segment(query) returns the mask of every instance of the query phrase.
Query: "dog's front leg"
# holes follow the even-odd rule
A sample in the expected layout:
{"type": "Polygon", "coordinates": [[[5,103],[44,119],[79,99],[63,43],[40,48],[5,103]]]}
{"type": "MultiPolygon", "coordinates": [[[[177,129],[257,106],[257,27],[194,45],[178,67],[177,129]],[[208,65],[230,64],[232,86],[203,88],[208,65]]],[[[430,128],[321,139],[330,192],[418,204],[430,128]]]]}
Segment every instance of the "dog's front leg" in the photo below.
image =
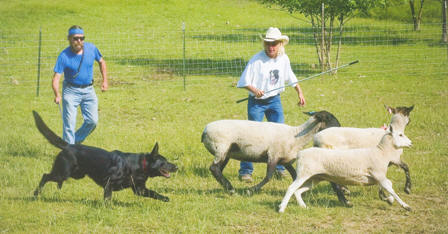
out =
{"type": "Polygon", "coordinates": [[[166,202],[170,201],[169,200],[169,198],[157,193],[157,192],[148,189],[144,186],[138,186],[134,188],[133,187],[134,194],[135,194],[139,196],[148,197],[166,202]]]}
{"type": "Polygon", "coordinates": [[[104,187],[104,200],[110,200],[112,195],[112,190],[111,185],[109,179],[104,187]]]}

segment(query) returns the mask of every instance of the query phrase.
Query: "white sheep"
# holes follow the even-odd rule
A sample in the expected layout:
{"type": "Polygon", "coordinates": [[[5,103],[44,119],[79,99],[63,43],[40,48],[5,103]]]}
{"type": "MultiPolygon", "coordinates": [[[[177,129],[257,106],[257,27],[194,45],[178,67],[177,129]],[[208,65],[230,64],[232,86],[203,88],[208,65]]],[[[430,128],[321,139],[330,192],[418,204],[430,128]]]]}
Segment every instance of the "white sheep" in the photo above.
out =
{"type": "MultiPolygon", "coordinates": [[[[392,126],[395,130],[403,132],[410,121],[409,115],[415,106],[405,107],[398,107],[394,108],[385,106],[386,110],[393,115],[392,116],[389,126],[385,129],[381,128],[362,128],[336,127],[328,128],[317,133],[313,139],[313,146],[318,147],[332,149],[339,149],[362,148],[371,147],[377,145],[386,132],[386,129],[392,126]]],[[[404,170],[406,177],[405,187],[404,191],[409,194],[411,190],[411,180],[408,165],[399,158],[398,158],[390,163],[398,166],[404,170]]],[[[333,188],[337,194],[339,200],[347,206],[351,206],[351,204],[345,197],[339,185],[332,183],[333,188]]],[[[393,201],[393,197],[389,196],[387,199],[384,192],[381,188],[380,191],[380,196],[383,200],[387,200],[391,204],[393,201]]],[[[345,188],[346,191],[349,191],[345,188]]]]}
{"type": "Polygon", "coordinates": [[[261,182],[250,189],[250,191],[257,191],[270,180],[277,164],[284,165],[293,178],[296,176],[295,171],[291,163],[296,157],[298,151],[311,141],[314,134],[319,130],[332,126],[341,126],[336,118],[330,113],[326,111],[307,113],[312,116],[302,125],[295,127],[280,123],[251,121],[247,120],[221,120],[209,123],[205,128],[202,135],[202,142],[209,152],[216,157],[210,167],[210,171],[216,179],[224,188],[227,192],[234,193],[234,189],[230,182],[223,176],[222,172],[230,158],[242,161],[259,162],[265,162],[268,164],[266,177],[261,182]]]}
{"type": "Polygon", "coordinates": [[[297,160],[297,177],[294,182],[290,185],[279,207],[279,212],[284,212],[292,194],[295,194],[297,200],[300,206],[306,207],[301,195],[304,192],[310,190],[313,185],[323,180],[325,180],[343,185],[371,185],[378,184],[393,196],[399,202],[401,206],[407,210],[411,209],[407,204],[403,202],[393,190],[391,181],[386,178],[387,170],[390,162],[399,158],[402,152],[404,147],[410,147],[412,143],[401,131],[396,131],[390,126],[390,131],[385,134],[377,146],[368,148],[352,149],[329,149],[313,147],[300,151],[297,160]]]}

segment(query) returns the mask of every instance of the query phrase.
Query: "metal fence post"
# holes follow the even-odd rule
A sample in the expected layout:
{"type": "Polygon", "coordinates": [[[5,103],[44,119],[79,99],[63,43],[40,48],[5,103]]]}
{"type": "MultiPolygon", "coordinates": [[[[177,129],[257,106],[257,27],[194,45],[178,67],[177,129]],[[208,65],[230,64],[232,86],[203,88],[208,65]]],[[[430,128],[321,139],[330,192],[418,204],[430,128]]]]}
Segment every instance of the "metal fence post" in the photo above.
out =
{"type": "Polygon", "coordinates": [[[40,27],[39,33],[38,56],[38,62],[37,80],[37,84],[36,97],[40,96],[39,95],[40,81],[40,75],[41,59],[41,37],[42,31],[40,27]]]}
{"type": "Polygon", "coordinates": [[[183,80],[184,92],[186,89],[185,67],[186,65],[185,62],[186,64],[185,57],[185,22],[182,23],[183,39],[183,66],[182,70],[183,80]]]}

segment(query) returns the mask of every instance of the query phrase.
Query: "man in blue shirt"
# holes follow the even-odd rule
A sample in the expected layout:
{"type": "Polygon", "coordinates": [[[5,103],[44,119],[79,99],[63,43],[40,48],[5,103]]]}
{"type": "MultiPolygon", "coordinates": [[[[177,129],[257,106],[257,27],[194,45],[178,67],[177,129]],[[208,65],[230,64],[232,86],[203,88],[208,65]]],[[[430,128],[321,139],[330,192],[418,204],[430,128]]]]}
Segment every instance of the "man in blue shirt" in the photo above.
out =
{"type": "Polygon", "coordinates": [[[108,84],[106,63],[98,49],[92,44],[84,41],[85,38],[83,29],[79,26],[75,25],[68,30],[68,40],[70,46],[65,49],[59,54],[54,70],[52,86],[55,95],[54,102],[59,105],[62,100],[63,112],[63,139],[70,144],[79,144],[94,130],[98,121],[98,100],[93,85],[93,67],[94,61],[98,62],[102,78],[101,90],[104,92],[108,89],[108,84]],[[77,112],[78,105],[80,106],[84,121],[81,127],[75,132],[77,112]],[[62,98],[59,89],[59,85],[62,74],[64,74],[64,78],[62,92],[62,98]]]}

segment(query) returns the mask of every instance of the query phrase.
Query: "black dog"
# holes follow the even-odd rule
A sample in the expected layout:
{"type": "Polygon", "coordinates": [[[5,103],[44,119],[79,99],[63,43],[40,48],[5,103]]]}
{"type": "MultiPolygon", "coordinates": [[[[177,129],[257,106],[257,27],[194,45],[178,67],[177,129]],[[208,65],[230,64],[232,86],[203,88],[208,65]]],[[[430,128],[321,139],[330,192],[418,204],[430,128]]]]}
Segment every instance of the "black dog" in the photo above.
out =
{"type": "Polygon", "coordinates": [[[142,153],[138,154],[116,151],[108,152],[99,148],[78,144],[73,145],[67,143],[47,127],[37,112],[33,111],[35,122],[38,129],[50,143],[63,150],[57,156],[54,162],[51,172],[43,175],[39,185],[35,191],[33,196],[38,196],[45,184],[49,181],[53,181],[58,183],[58,188],[61,189],[63,182],[69,178],[80,179],[87,175],[92,179],[100,186],[104,188],[104,199],[110,199],[113,191],[117,191],[131,187],[134,193],[139,196],[149,197],[167,202],[169,198],[155,192],[146,188],[145,184],[148,177],[163,176],[169,178],[171,172],[177,171],[177,166],[167,161],[163,156],[158,153],[158,143],[156,143],[151,153],[142,153]]]}

